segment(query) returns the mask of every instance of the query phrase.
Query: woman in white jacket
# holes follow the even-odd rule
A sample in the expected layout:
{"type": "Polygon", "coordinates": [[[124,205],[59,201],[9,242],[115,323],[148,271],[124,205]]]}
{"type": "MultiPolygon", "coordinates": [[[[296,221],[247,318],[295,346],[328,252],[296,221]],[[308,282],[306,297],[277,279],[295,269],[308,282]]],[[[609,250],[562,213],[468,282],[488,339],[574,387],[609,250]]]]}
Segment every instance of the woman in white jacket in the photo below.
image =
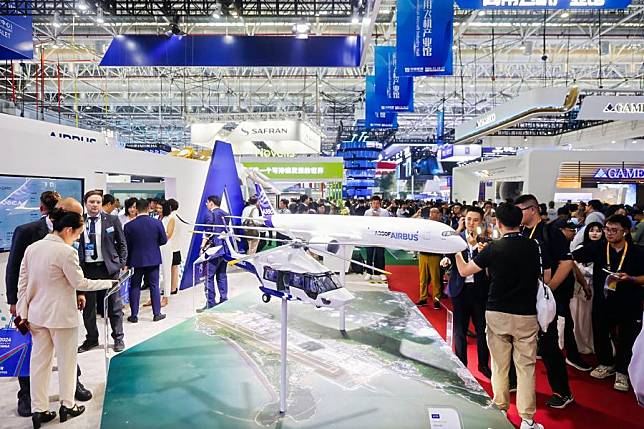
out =
{"type": "Polygon", "coordinates": [[[56,352],[59,375],[60,391],[59,395],[61,404],[59,411],[61,423],[84,412],[84,407],[74,404],[76,380],[78,330],[79,323],[77,297],[76,292],[111,288],[115,280],[89,280],[85,278],[79,265],[78,252],[72,245],[78,239],[84,228],[83,219],[79,213],[55,209],[50,215],[53,225],[53,231],[43,239],[29,246],[25,252],[20,271],[17,310],[19,316],[28,322],[32,337],[32,348],[30,364],[30,384],[32,404],[32,417],[33,427],[37,429],[41,424],[53,420],[57,414],[49,409],[49,384],[53,362],[54,351],[56,352]]]}

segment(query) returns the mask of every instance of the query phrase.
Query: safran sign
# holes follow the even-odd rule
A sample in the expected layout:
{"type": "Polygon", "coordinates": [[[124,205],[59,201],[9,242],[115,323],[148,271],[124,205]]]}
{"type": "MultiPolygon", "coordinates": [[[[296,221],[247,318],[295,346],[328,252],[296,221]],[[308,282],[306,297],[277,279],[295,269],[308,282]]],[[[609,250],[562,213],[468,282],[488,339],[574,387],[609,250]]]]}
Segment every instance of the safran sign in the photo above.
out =
{"type": "Polygon", "coordinates": [[[644,120],[644,96],[588,96],[583,99],[577,119],[584,120],[644,120]]]}
{"type": "Polygon", "coordinates": [[[611,168],[605,169],[601,168],[597,170],[593,178],[602,179],[644,179],[644,168],[611,168]]]}
{"type": "Polygon", "coordinates": [[[626,9],[630,4],[632,0],[455,0],[460,9],[478,9],[501,10],[548,10],[571,9],[626,9]]]}

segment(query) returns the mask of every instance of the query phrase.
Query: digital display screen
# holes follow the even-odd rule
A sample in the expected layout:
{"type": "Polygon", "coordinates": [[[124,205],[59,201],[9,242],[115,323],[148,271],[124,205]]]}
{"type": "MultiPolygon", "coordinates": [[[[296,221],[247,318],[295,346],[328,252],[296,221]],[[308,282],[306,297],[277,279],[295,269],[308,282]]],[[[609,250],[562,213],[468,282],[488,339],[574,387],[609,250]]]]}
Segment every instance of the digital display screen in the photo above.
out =
{"type": "Polygon", "coordinates": [[[53,178],[41,177],[0,175],[0,252],[6,252],[10,250],[13,233],[17,226],[38,220],[41,216],[40,209],[40,195],[46,191],[56,191],[64,198],[69,196],[82,201],[85,180],[77,178],[53,178]]]}

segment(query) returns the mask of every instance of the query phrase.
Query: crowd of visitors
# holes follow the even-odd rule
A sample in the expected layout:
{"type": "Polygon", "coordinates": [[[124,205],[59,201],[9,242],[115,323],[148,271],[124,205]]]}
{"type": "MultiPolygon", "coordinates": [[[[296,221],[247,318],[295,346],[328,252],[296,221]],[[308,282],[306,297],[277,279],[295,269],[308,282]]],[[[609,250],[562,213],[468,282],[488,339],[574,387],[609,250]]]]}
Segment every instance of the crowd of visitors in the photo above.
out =
{"type": "MultiPolygon", "coordinates": [[[[495,405],[507,412],[511,391],[517,389],[517,408],[522,419],[522,429],[542,428],[536,421],[535,362],[538,354],[543,360],[552,394],[546,406],[563,409],[575,401],[568,381],[568,366],[600,380],[613,376],[616,391],[629,391],[628,369],[632,356],[632,347],[642,327],[642,287],[644,283],[644,222],[641,208],[603,204],[598,200],[566,204],[556,209],[554,203],[542,204],[532,195],[526,195],[501,204],[475,201],[469,204],[432,201],[371,199],[336,203],[322,199],[314,202],[309,196],[279,200],[278,214],[333,214],[363,216],[419,218],[450,225],[461,235],[468,248],[454,256],[419,252],[420,298],[416,305],[442,309],[443,294],[450,298],[454,316],[455,355],[467,366],[467,336],[477,337],[477,369],[492,382],[495,405]],[[538,325],[536,304],[539,279],[552,290],[564,328],[560,334],[557,317],[544,330],[538,325]],[[581,355],[595,352],[599,364],[593,368],[581,355]]],[[[118,293],[109,295],[107,308],[102,308],[105,295],[125,270],[134,269],[129,291],[130,323],[138,323],[141,288],[149,289],[153,321],[162,320],[170,295],[178,292],[181,224],[177,219],[178,201],[129,198],[122,204],[111,195],[89,190],[81,202],[48,191],[41,195],[41,219],[15,229],[6,274],[7,295],[11,314],[29,322],[33,338],[31,377],[19,378],[18,411],[21,416],[32,416],[34,428],[57,417],[49,408],[47,395],[54,351],[59,358],[61,421],[81,414],[85,409],[73,401],[87,401],[93,396],[82,384],[76,355],[98,347],[97,313],[109,319],[114,351],[125,349],[122,296],[118,293]],[[81,345],[76,347],[78,324],[77,310],[82,310],[86,336],[81,345]]],[[[200,247],[204,260],[206,304],[201,312],[227,300],[228,283],[219,235],[231,218],[221,207],[220,196],[207,197],[206,232],[200,247]]],[[[248,200],[241,219],[248,255],[263,250],[262,214],[256,196],[248,200]]],[[[366,248],[367,264],[384,270],[385,248],[366,248]]],[[[363,273],[370,280],[376,272],[363,273]]]]}

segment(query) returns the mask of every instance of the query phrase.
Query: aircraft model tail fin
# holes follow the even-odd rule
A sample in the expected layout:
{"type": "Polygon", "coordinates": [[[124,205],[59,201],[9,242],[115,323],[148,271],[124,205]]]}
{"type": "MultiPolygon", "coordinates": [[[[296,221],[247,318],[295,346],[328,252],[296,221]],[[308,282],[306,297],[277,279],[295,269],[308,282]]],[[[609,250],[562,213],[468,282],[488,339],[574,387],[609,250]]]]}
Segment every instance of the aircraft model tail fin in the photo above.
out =
{"type": "Polygon", "coordinates": [[[273,227],[271,219],[275,212],[265,191],[259,183],[255,183],[256,192],[262,214],[265,220],[265,225],[269,227],[273,227]]]}

